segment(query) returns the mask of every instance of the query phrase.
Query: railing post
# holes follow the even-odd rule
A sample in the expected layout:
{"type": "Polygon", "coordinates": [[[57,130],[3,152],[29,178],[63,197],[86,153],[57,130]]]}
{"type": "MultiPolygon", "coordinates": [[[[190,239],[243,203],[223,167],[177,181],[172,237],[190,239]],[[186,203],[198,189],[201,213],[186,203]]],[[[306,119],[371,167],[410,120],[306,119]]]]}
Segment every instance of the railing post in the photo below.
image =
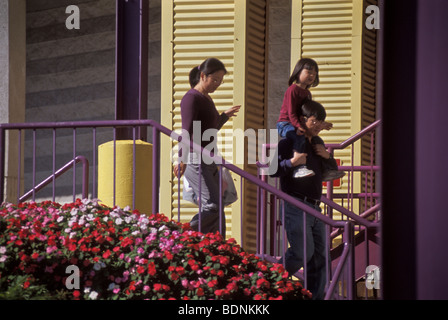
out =
{"type": "Polygon", "coordinates": [[[153,130],[153,166],[152,170],[153,170],[152,193],[152,214],[158,213],[159,209],[159,192],[160,170],[160,132],[154,125],[153,130]]]}
{"type": "Polygon", "coordinates": [[[356,290],[355,285],[355,266],[354,243],[354,225],[352,221],[347,221],[345,225],[344,232],[344,240],[347,245],[349,250],[348,254],[347,263],[347,271],[348,275],[347,284],[347,298],[353,301],[356,290]]]}
{"type": "Polygon", "coordinates": [[[1,177],[0,184],[0,203],[3,203],[4,199],[5,176],[5,132],[3,128],[0,128],[0,179],[1,177]]]}

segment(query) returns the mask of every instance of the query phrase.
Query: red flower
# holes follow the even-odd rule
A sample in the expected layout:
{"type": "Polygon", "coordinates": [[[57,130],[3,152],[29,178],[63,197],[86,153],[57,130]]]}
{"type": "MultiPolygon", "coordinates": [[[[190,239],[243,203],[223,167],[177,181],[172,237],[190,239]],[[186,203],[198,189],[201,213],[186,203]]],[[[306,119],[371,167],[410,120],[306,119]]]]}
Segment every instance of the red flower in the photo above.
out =
{"type": "Polygon", "coordinates": [[[229,291],[225,289],[217,289],[219,290],[215,290],[214,293],[217,297],[219,297],[229,294],[229,291]]]}
{"type": "Polygon", "coordinates": [[[143,266],[138,266],[137,268],[137,272],[140,274],[144,273],[145,269],[143,266]]]}
{"type": "Polygon", "coordinates": [[[156,267],[154,262],[152,262],[148,264],[148,274],[150,274],[152,276],[156,274],[156,267]]]}
{"type": "Polygon", "coordinates": [[[96,247],[95,247],[90,250],[94,253],[97,253],[101,251],[100,248],[96,247]]]}
{"type": "Polygon", "coordinates": [[[164,253],[165,257],[169,260],[172,260],[173,258],[173,256],[169,251],[165,250],[164,253]]]}
{"type": "Polygon", "coordinates": [[[156,291],[160,291],[162,287],[162,285],[158,283],[154,284],[154,290],[156,291]]]}
{"type": "Polygon", "coordinates": [[[73,293],[73,295],[75,299],[79,298],[80,294],[81,294],[79,290],[74,290],[73,293]]]}
{"type": "Polygon", "coordinates": [[[132,238],[127,237],[123,239],[121,243],[121,245],[123,248],[129,245],[133,244],[133,242],[132,238]]]}
{"type": "Polygon", "coordinates": [[[226,286],[227,290],[232,291],[236,291],[238,290],[238,286],[236,282],[232,282],[230,283],[226,286]]]}
{"type": "Polygon", "coordinates": [[[261,278],[260,280],[259,278],[256,282],[257,287],[261,288],[264,287],[269,288],[270,286],[270,282],[265,279],[261,278]]]}
{"type": "Polygon", "coordinates": [[[110,258],[109,257],[111,254],[111,252],[109,249],[102,255],[104,259],[110,258]]]}
{"type": "Polygon", "coordinates": [[[219,282],[215,279],[211,280],[207,283],[207,284],[209,288],[211,288],[215,287],[218,283],[219,282]]]}
{"type": "Polygon", "coordinates": [[[69,243],[68,245],[68,249],[71,251],[75,251],[77,248],[76,244],[72,243],[69,243]]]}
{"type": "Polygon", "coordinates": [[[179,275],[183,275],[185,273],[185,269],[181,266],[177,266],[179,267],[176,267],[175,271],[176,269],[176,271],[179,275]]]}
{"type": "Polygon", "coordinates": [[[203,288],[199,287],[198,289],[197,287],[196,294],[198,297],[204,296],[204,292],[203,288]]]}

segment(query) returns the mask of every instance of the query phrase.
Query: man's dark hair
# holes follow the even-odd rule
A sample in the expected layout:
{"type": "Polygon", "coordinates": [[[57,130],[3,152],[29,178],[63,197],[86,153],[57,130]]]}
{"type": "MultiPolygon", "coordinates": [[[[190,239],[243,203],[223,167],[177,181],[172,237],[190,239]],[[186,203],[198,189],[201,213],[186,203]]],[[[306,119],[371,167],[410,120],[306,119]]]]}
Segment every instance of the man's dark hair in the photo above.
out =
{"type": "Polygon", "coordinates": [[[326,112],[324,107],[319,103],[313,100],[309,99],[305,100],[301,107],[302,115],[307,118],[314,116],[316,117],[316,120],[323,121],[326,119],[326,112]]]}

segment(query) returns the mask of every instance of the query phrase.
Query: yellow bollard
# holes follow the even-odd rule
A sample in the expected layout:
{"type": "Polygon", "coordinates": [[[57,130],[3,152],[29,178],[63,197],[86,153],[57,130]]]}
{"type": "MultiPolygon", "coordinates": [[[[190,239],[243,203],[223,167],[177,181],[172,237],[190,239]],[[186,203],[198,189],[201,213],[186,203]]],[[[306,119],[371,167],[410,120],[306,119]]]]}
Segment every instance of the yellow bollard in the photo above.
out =
{"type": "MultiPolygon", "coordinates": [[[[116,157],[115,168],[116,172],[115,177],[115,205],[124,208],[128,206],[133,209],[133,165],[134,161],[133,156],[134,144],[134,140],[117,140],[115,143],[116,157]]],[[[135,143],[135,151],[136,155],[135,166],[136,170],[135,177],[135,208],[142,213],[151,214],[152,208],[152,144],[138,140],[135,143]]],[[[114,203],[114,140],[98,146],[98,198],[102,204],[113,207],[114,203]]]]}

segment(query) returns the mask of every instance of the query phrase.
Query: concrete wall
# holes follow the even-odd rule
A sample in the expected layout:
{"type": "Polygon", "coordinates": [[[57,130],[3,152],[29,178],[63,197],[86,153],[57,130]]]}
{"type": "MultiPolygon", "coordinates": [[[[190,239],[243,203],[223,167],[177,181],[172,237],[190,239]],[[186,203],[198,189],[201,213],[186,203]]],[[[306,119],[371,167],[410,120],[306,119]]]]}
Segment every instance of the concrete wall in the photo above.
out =
{"type": "Polygon", "coordinates": [[[268,69],[268,102],[267,106],[268,118],[268,128],[275,129],[283,99],[284,94],[288,86],[288,80],[290,76],[291,36],[291,0],[269,0],[269,32],[268,37],[269,41],[268,48],[269,48],[268,55],[269,62],[268,69]]]}
{"type": "MultiPolygon", "coordinates": [[[[115,38],[116,0],[27,0],[26,27],[27,54],[26,59],[27,68],[26,85],[26,122],[104,120],[115,120],[115,38]],[[78,5],[80,12],[80,29],[67,29],[65,23],[70,14],[65,13],[67,5],[78,5]]],[[[149,118],[160,121],[160,0],[150,0],[149,29],[148,115],[149,118]]],[[[37,133],[37,148],[39,152],[36,158],[37,175],[35,179],[38,182],[50,175],[53,169],[52,148],[52,131],[37,133]]],[[[73,130],[57,130],[56,169],[73,159],[73,130]]],[[[78,130],[76,138],[76,155],[81,154],[92,160],[92,132],[88,130],[78,130]]],[[[25,166],[26,190],[32,186],[32,171],[33,161],[31,148],[26,148],[25,166]]],[[[65,178],[58,179],[57,190],[63,194],[72,194],[72,174],[68,173],[65,178]]],[[[97,130],[97,145],[112,139],[112,132],[108,130],[97,130]]],[[[26,134],[27,147],[31,145],[32,134],[26,134]]],[[[40,192],[39,196],[48,197],[51,189],[40,192]]]]}

